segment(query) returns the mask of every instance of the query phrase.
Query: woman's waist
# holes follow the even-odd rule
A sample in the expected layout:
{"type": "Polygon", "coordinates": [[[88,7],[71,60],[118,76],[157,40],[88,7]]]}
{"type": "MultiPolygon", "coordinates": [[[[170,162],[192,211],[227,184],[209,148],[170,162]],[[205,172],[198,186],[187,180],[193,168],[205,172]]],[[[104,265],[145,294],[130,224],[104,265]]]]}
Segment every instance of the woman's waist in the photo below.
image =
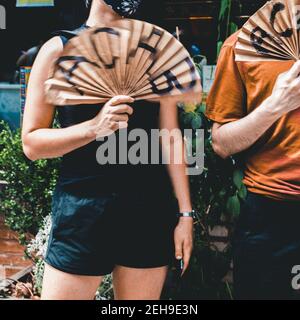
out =
{"type": "Polygon", "coordinates": [[[105,163],[95,157],[81,157],[74,156],[68,157],[64,156],[62,159],[60,169],[60,174],[63,176],[77,176],[81,177],[94,176],[99,176],[124,175],[131,175],[141,177],[140,174],[160,174],[166,171],[166,164],[163,163],[163,161],[158,161],[152,164],[151,161],[139,162],[134,162],[126,161],[126,159],[120,159],[116,161],[106,161],[105,163]]]}
{"type": "Polygon", "coordinates": [[[100,187],[106,189],[122,189],[130,188],[134,189],[143,187],[147,189],[156,188],[167,188],[171,184],[169,176],[165,165],[128,165],[130,164],[122,165],[118,164],[114,165],[89,165],[73,164],[71,165],[63,160],[59,172],[58,183],[62,185],[79,186],[87,188],[100,187]]]}

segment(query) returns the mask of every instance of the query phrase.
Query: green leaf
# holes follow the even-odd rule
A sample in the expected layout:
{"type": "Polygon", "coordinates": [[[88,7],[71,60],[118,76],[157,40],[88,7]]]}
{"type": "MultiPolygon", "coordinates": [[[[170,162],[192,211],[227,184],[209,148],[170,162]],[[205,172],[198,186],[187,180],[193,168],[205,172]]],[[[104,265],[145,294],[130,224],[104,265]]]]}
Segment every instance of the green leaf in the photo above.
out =
{"type": "Polygon", "coordinates": [[[226,207],[227,213],[235,217],[239,215],[240,213],[240,201],[237,195],[233,195],[235,196],[230,197],[227,201],[226,207]]]}
{"type": "Polygon", "coordinates": [[[202,126],[202,119],[200,115],[195,115],[192,120],[192,128],[195,130],[200,129],[202,126]]]}
{"type": "Polygon", "coordinates": [[[226,13],[230,7],[231,3],[231,0],[221,0],[220,6],[219,17],[219,21],[221,21],[225,18],[226,14],[226,13]]]}
{"type": "Polygon", "coordinates": [[[205,114],[206,110],[206,105],[203,103],[202,103],[197,110],[197,112],[204,114],[205,114]]]}
{"type": "Polygon", "coordinates": [[[183,116],[183,121],[186,126],[190,127],[192,126],[192,122],[194,117],[194,114],[191,112],[187,113],[184,113],[183,116]]]}
{"type": "Polygon", "coordinates": [[[246,186],[243,184],[241,188],[240,188],[238,192],[238,196],[243,200],[245,200],[247,196],[247,192],[248,194],[246,186]]]}
{"type": "Polygon", "coordinates": [[[223,41],[218,41],[217,44],[217,57],[219,57],[220,53],[221,50],[223,45],[223,41]]]}
{"type": "Polygon", "coordinates": [[[233,34],[238,31],[238,25],[232,22],[230,22],[229,31],[230,29],[230,34],[233,34]]]}
{"type": "Polygon", "coordinates": [[[238,190],[242,187],[243,183],[243,181],[244,175],[242,171],[238,169],[236,169],[233,174],[233,180],[234,184],[237,188],[238,190]]]}

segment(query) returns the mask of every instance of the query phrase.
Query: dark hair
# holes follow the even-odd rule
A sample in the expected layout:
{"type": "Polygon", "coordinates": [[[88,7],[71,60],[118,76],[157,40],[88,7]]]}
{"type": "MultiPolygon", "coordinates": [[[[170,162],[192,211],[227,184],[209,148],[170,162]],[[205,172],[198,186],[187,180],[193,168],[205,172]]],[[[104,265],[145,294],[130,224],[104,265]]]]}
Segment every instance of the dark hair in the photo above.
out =
{"type": "Polygon", "coordinates": [[[59,14],[61,27],[64,29],[74,29],[84,23],[88,17],[92,0],[74,0],[70,1],[60,0],[55,0],[55,8],[59,14]]]}

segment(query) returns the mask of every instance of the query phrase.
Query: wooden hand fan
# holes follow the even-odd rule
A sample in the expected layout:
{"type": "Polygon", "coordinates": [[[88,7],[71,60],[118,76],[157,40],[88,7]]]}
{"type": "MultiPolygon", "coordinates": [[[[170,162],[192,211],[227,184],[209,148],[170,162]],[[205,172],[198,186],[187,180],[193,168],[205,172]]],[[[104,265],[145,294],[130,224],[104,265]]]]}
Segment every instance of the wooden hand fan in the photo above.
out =
{"type": "Polygon", "coordinates": [[[45,83],[47,101],[55,105],[70,105],[103,103],[116,95],[128,95],[138,100],[155,100],[165,95],[173,96],[188,93],[194,93],[201,96],[202,89],[199,74],[189,54],[182,44],[169,33],[157,26],[137,20],[123,19],[119,22],[108,26],[99,26],[87,29],[69,41],[59,59],[54,64],[51,76],[45,83]]]}
{"type": "Polygon", "coordinates": [[[300,0],[273,0],[268,2],[252,16],[242,28],[239,34],[235,50],[237,61],[261,61],[284,60],[299,60],[300,56],[299,32],[300,26],[300,0]]]}

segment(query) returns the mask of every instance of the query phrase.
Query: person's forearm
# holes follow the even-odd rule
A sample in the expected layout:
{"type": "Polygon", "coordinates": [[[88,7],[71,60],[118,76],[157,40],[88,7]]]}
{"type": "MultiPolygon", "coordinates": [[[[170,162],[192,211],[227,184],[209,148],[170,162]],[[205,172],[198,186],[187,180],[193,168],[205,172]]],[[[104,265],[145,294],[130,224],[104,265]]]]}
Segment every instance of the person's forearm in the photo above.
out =
{"type": "Polygon", "coordinates": [[[224,158],[226,158],[230,156],[241,152],[249,148],[283,115],[276,110],[276,105],[271,96],[263,102],[260,106],[247,116],[239,120],[226,124],[222,125],[215,130],[213,130],[213,146],[217,154],[224,158]]]}
{"type": "Polygon", "coordinates": [[[188,212],[192,211],[192,206],[190,194],[189,181],[188,177],[186,174],[186,167],[187,166],[183,165],[170,164],[168,167],[169,174],[171,178],[175,193],[178,201],[179,207],[180,212],[188,212]]]}
{"type": "Polygon", "coordinates": [[[175,194],[179,204],[179,210],[182,212],[189,212],[192,210],[192,206],[190,194],[190,190],[189,181],[188,177],[186,173],[186,164],[184,163],[184,145],[182,137],[179,137],[168,145],[163,146],[165,152],[172,150],[170,156],[170,161],[167,165],[168,172],[171,179],[175,194]],[[183,159],[181,163],[177,164],[175,159],[183,159]],[[176,158],[176,152],[181,153],[176,158]]]}
{"type": "Polygon", "coordinates": [[[93,125],[91,121],[87,121],[67,128],[57,129],[38,129],[31,132],[26,135],[23,139],[23,143],[24,151],[27,157],[32,160],[56,158],[64,155],[89,143],[96,139],[95,134],[93,130],[93,125]]]}

